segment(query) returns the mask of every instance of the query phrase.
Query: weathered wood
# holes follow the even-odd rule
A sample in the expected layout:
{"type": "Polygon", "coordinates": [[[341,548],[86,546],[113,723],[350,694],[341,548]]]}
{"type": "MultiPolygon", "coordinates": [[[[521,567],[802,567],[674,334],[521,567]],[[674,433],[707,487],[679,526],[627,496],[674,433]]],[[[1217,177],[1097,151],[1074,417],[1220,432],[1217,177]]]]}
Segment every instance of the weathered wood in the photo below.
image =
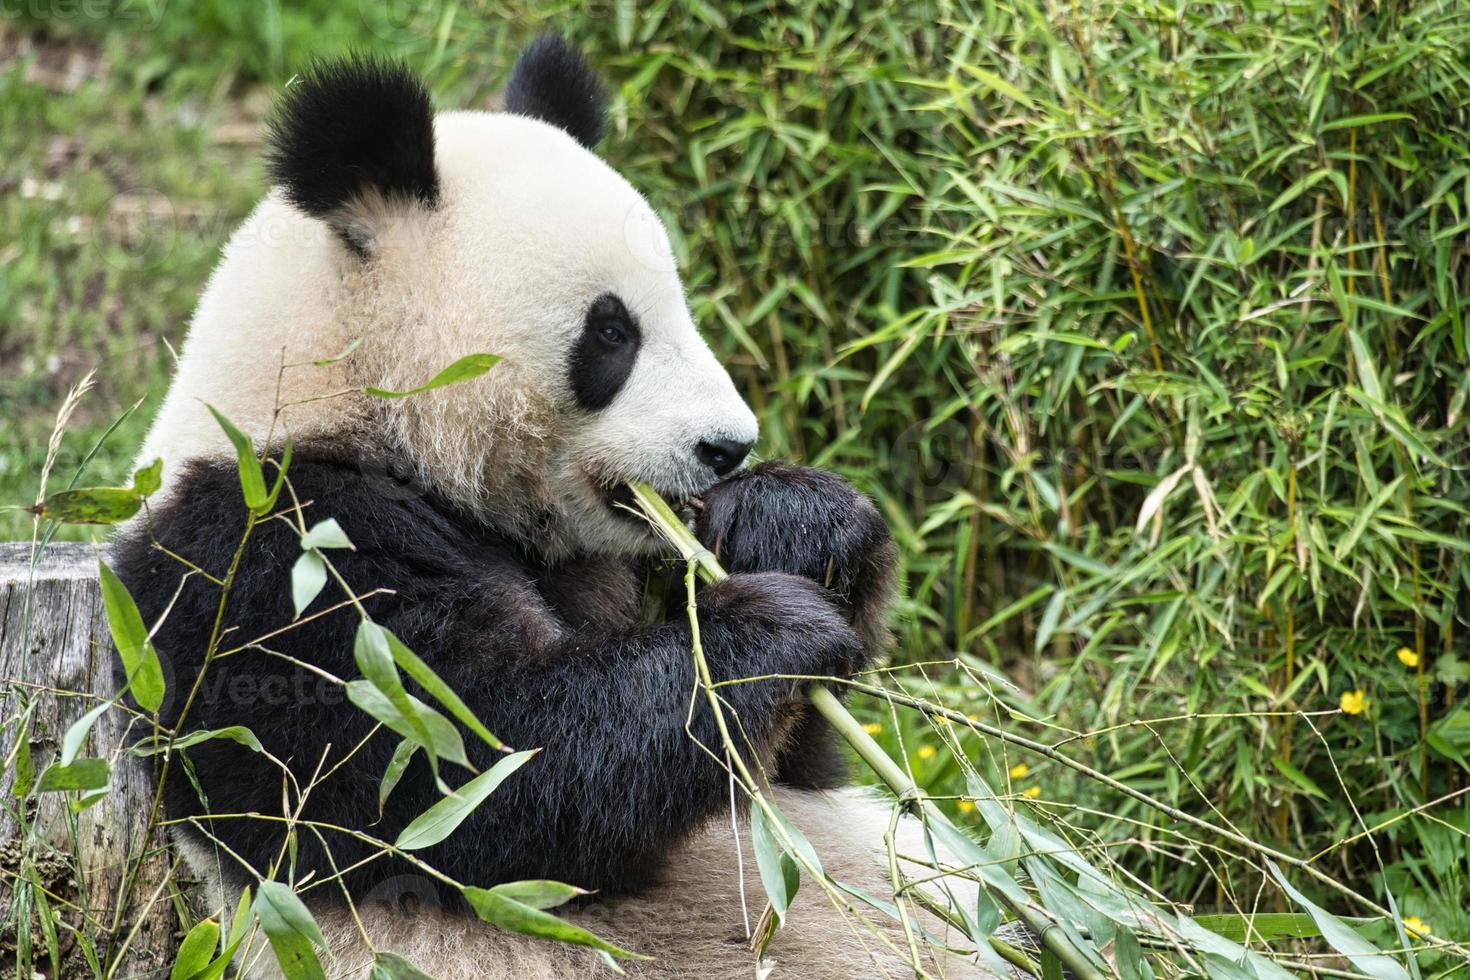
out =
{"type": "MultiPolygon", "coordinates": [[[[146,723],[119,706],[99,717],[81,756],[105,756],[112,764],[111,790],[104,799],[79,814],[72,814],[65,793],[30,794],[20,801],[12,793],[17,768],[9,763],[0,769],[0,906],[8,905],[16,874],[33,864],[42,870],[43,886],[59,898],[64,920],[92,935],[108,965],[121,953],[114,977],[164,977],[176,943],[177,918],[166,878],[170,861],[160,831],[143,838],[154,795],[147,763],[121,751],[148,731],[146,723]]],[[[13,758],[17,734],[25,726],[37,778],[57,755],[64,732],[85,712],[113,697],[112,646],[97,584],[98,548],[86,544],[53,543],[32,571],[29,544],[0,544],[0,714],[4,759],[13,758]]],[[[75,941],[62,930],[62,976],[92,976],[75,941]]],[[[14,971],[14,934],[0,938],[0,978],[14,971]]],[[[50,979],[52,968],[41,941],[34,969],[50,979]]]]}

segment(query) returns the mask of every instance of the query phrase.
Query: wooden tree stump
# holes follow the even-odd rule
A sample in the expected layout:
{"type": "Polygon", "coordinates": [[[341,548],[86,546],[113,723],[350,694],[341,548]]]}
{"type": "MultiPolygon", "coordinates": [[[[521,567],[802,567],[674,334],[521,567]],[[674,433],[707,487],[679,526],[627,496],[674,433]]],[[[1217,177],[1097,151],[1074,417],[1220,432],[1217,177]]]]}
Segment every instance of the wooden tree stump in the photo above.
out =
{"type": "MultiPolygon", "coordinates": [[[[19,801],[12,792],[17,770],[13,762],[0,768],[0,908],[13,905],[17,874],[28,877],[34,867],[53,912],[91,938],[106,969],[120,956],[113,978],[166,977],[177,941],[176,889],[168,878],[170,859],[162,832],[144,833],[154,800],[149,763],[122,750],[148,733],[147,725],[120,707],[99,717],[80,755],[108,758],[112,768],[110,793],[77,815],[71,812],[67,792],[31,793],[19,801]]],[[[29,543],[0,543],[0,752],[12,760],[18,732],[25,726],[37,779],[58,754],[63,734],[80,715],[113,697],[112,665],[115,654],[102,606],[97,578],[98,547],[84,544],[52,543],[32,572],[29,543]]],[[[73,935],[58,929],[61,969],[53,968],[34,907],[25,918],[32,929],[33,971],[49,980],[94,975],[73,935]]],[[[0,979],[15,975],[16,926],[9,919],[0,934],[0,979]]]]}

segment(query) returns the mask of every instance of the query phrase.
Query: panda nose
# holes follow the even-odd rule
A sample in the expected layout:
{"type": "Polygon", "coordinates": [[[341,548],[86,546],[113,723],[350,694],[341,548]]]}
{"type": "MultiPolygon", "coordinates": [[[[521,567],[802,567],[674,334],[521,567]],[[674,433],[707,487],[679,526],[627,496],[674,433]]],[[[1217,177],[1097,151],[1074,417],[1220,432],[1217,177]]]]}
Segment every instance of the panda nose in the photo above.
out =
{"type": "Polygon", "coordinates": [[[730,440],[708,440],[699,442],[695,449],[695,454],[700,461],[711,468],[717,476],[724,477],[737,468],[749,453],[753,443],[730,440]]]}

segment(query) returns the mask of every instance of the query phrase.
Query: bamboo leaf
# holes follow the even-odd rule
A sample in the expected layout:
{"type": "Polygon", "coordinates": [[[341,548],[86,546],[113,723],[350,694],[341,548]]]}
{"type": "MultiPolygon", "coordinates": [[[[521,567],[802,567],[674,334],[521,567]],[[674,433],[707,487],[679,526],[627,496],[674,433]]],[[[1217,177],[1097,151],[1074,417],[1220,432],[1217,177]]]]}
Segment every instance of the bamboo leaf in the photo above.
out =
{"type": "Polygon", "coordinates": [[[292,568],[291,575],[291,590],[294,614],[298,618],[318,595],[327,583],[327,571],[321,555],[314,551],[304,551],[297,559],[292,568]]]}
{"type": "Polygon", "coordinates": [[[187,980],[204,971],[212,960],[220,932],[219,922],[213,918],[206,918],[191,928],[180,945],[170,975],[170,980],[187,980]]]}
{"type": "MultiPolygon", "coordinates": [[[[218,739],[230,740],[255,752],[263,751],[262,745],[250,729],[239,725],[210,730],[201,730],[190,732],[173,740],[172,748],[176,750],[185,749],[203,742],[218,739]]],[[[151,756],[163,751],[171,745],[166,737],[149,736],[140,740],[128,749],[137,756],[151,756]]]]}
{"type": "Polygon", "coordinates": [[[94,723],[112,706],[112,702],[104,702],[84,714],[69,726],[63,737],[59,762],[62,767],[66,766],[76,759],[94,723]]]}
{"type": "Polygon", "coordinates": [[[449,720],[411,695],[408,696],[412,722],[378,689],[367,681],[352,681],[347,684],[347,695],[350,702],[417,746],[433,750],[427,755],[470,768],[461,734],[449,720]]]}
{"type": "Polygon", "coordinates": [[[750,822],[753,846],[761,881],[768,900],[779,921],[784,923],[785,915],[799,887],[800,881],[799,870],[776,839],[762,809],[756,802],[752,800],[750,822]]]}
{"type": "Polygon", "coordinates": [[[536,909],[490,890],[468,886],[462,893],[480,919],[509,931],[589,947],[623,959],[648,959],[649,957],[625,950],[603,940],[583,929],[542,910],[536,909]]]}
{"type": "Polygon", "coordinates": [[[502,742],[485,727],[457,694],[416,654],[405,645],[391,631],[384,629],[389,651],[395,664],[402,669],[428,694],[446,708],[453,717],[493,748],[506,749],[502,742]]]}
{"type": "Polygon", "coordinates": [[[383,814],[387,800],[402,778],[415,752],[421,747],[411,739],[405,738],[400,741],[388,763],[379,784],[378,801],[379,819],[383,814]]]}
{"type": "Polygon", "coordinates": [[[290,886],[274,881],[261,881],[252,910],[270,944],[285,980],[326,980],[314,948],[325,948],[325,942],[311,914],[290,886]]]}
{"type": "Polygon", "coordinates": [[[80,758],[67,765],[53,764],[44,770],[37,784],[37,792],[98,791],[109,788],[111,770],[108,761],[102,758],[80,758]]]}
{"type": "Polygon", "coordinates": [[[498,356],[490,354],[471,354],[456,361],[441,371],[428,381],[411,389],[396,391],[372,387],[365,388],[367,394],[386,399],[398,399],[476,378],[484,374],[500,360],[498,356]]]}
{"type": "Polygon", "coordinates": [[[61,491],[50,495],[38,506],[25,509],[29,512],[65,524],[113,525],[131,518],[142,506],[143,498],[131,488],[113,487],[88,487],[61,491]]]}
{"type": "Polygon", "coordinates": [[[238,476],[245,504],[252,511],[258,514],[268,511],[267,502],[268,497],[262,468],[251,440],[218,410],[206,403],[206,407],[233,446],[236,452],[238,476]]]}
{"type": "Polygon", "coordinates": [[[1254,914],[1234,914],[1202,915],[1195,917],[1198,924],[1233,942],[1260,941],[1273,941],[1283,939],[1307,939],[1319,937],[1322,933],[1310,915],[1301,913],[1258,913],[1254,914]]]}
{"type": "Polygon", "coordinates": [[[422,849],[443,841],[488,798],[505,779],[533,757],[540,750],[529,750],[511,754],[501,759],[491,768],[457,789],[455,795],[440,800],[412,821],[398,836],[394,846],[404,850],[422,849]]]}
{"type": "Polygon", "coordinates": [[[99,562],[99,581],[110,632],[124,667],[128,690],[140,707],[148,711],[157,711],[163,702],[165,686],[161,665],[136,604],[124,585],[104,562],[99,562]]]}
{"type": "Polygon", "coordinates": [[[327,518],[314,525],[301,540],[302,550],[323,549],[354,549],[354,546],[335,518],[327,518]]]}
{"type": "Polygon", "coordinates": [[[434,980],[434,978],[415,967],[401,956],[391,952],[379,951],[375,956],[368,980],[434,980]]]}
{"type": "Polygon", "coordinates": [[[1348,959],[1355,969],[1379,980],[1409,980],[1409,973],[1391,957],[1380,951],[1340,919],[1309,900],[1293,886],[1275,863],[1268,860],[1267,864],[1272,874],[1290,898],[1310,915],[1328,944],[1348,959]]]}
{"type": "Polygon", "coordinates": [[[490,890],[500,895],[535,909],[547,909],[557,907],[574,898],[591,894],[583,889],[559,882],[544,880],[526,880],[498,885],[490,890]]]}

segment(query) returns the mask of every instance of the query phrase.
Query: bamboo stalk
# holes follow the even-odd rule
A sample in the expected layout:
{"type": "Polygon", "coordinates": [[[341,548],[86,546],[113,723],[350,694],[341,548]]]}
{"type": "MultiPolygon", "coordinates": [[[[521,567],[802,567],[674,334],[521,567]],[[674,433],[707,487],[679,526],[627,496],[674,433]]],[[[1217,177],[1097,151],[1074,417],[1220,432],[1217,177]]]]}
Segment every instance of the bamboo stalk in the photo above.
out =
{"type": "MultiPolygon", "coordinates": [[[[805,692],[815,708],[903,803],[918,810],[924,820],[948,820],[934,805],[925,799],[922,791],[902,768],[863,729],[861,725],[826,686],[812,683],[805,692]]],[[[643,515],[695,570],[706,583],[718,582],[728,577],[715,555],[703,546],[668,504],[648,485],[634,482],[630,487],[643,515]]],[[[1063,931],[1042,909],[995,894],[1079,980],[1105,980],[1105,976],[1071,941],[1063,931]]]]}

